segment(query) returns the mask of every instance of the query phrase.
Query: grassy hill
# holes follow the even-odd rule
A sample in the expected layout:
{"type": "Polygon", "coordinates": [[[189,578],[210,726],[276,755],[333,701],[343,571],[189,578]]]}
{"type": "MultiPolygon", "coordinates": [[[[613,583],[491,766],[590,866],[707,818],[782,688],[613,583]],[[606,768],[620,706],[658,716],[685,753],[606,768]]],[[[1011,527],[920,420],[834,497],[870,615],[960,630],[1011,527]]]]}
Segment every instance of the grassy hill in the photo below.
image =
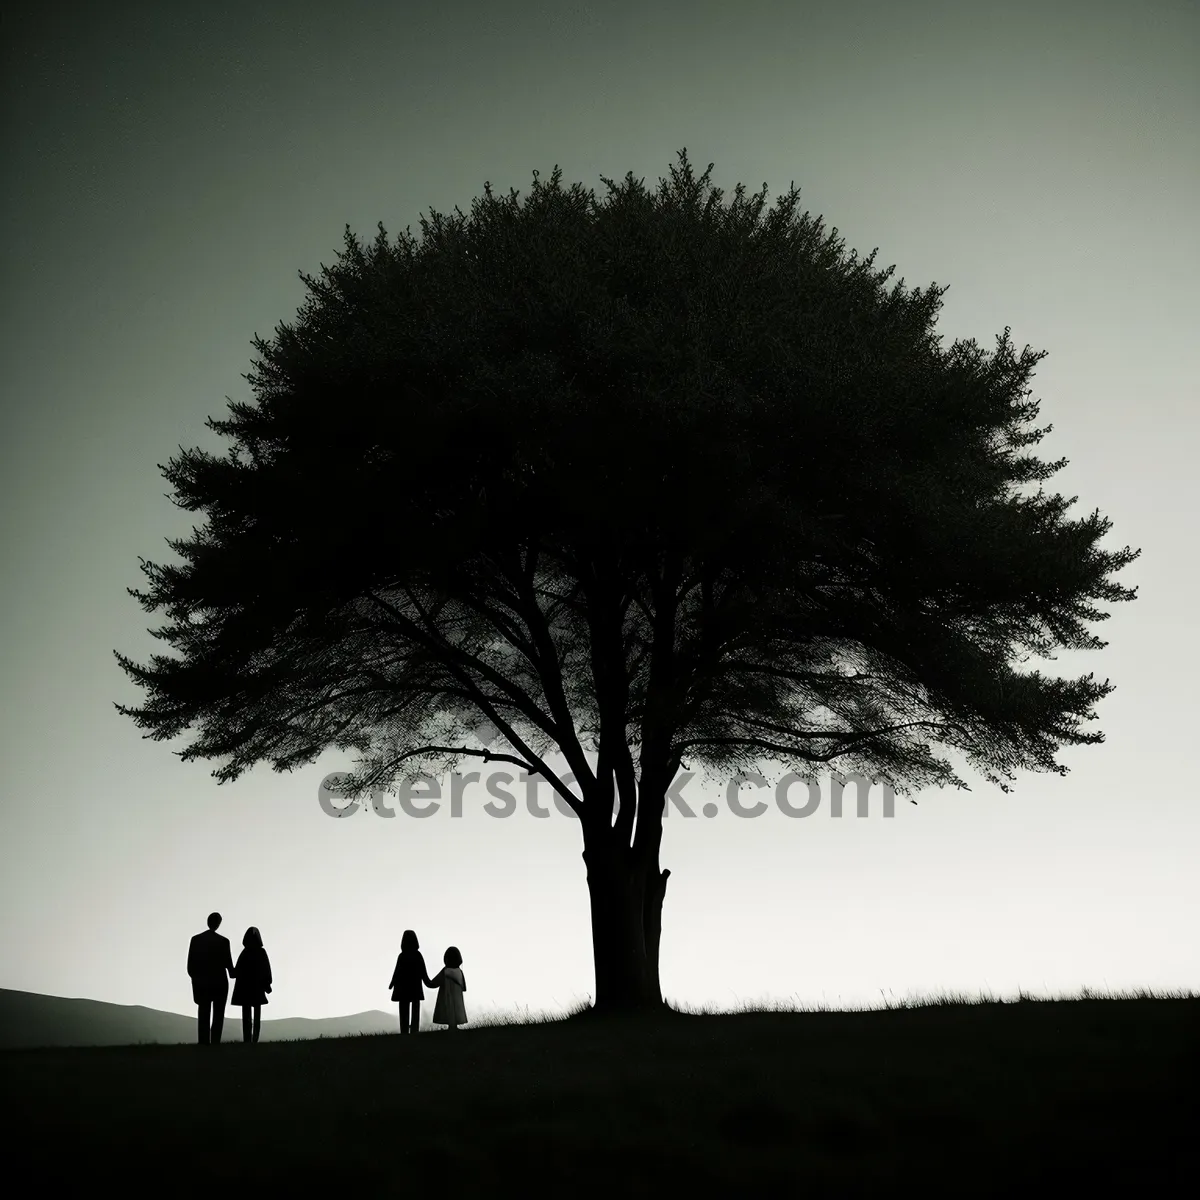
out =
{"type": "MultiPolygon", "coordinates": [[[[90,1000],[50,996],[0,988],[0,1049],[78,1046],[126,1046],[144,1043],[173,1044],[196,1042],[197,1018],[138,1006],[125,1006],[90,1000]]],[[[330,1019],[268,1018],[269,1006],[264,1009],[260,1035],[262,1042],[389,1032],[398,1027],[398,1015],[375,1011],[330,1019]]],[[[242,1041],[241,1010],[227,1008],[223,1041],[242,1041]]]]}
{"type": "Polygon", "coordinates": [[[20,1100],[5,1131],[42,1186],[201,1189],[373,1188],[388,1196],[420,1186],[466,1196],[539,1195],[564,1189],[584,1196],[749,1195],[865,1196],[901,1185],[921,1195],[988,1196],[1135,1189],[1137,1194],[1165,1194],[1200,1174],[1196,1117],[1200,997],[995,1003],[947,1003],[865,1012],[759,1012],[605,1021],[588,1014],[554,1022],[484,1027],[410,1038],[383,1036],[214,1048],[181,1046],[13,1051],[0,1057],[9,1092],[20,1100]],[[50,1142],[70,1153],[44,1153],[50,1142]]]}

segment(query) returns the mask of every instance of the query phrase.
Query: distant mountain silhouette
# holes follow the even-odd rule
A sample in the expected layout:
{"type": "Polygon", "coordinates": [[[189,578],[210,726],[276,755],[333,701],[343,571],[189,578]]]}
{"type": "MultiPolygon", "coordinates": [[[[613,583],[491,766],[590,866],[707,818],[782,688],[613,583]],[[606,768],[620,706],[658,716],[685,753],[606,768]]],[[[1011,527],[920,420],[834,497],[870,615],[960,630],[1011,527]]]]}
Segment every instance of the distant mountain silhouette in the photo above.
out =
{"type": "MultiPolygon", "coordinates": [[[[58,997],[0,988],[0,1050],[62,1046],[105,1046],[150,1043],[168,1044],[195,1043],[197,1034],[196,1018],[139,1006],[127,1006],[85,999],[58,997]]],[[[261,1021],[261,1042],[347,1036],[363,1033],[397,1032],[398,1026],[396,1015],[375,1010],[343,1017],[319,1019],[287,1018],[261,1021]]],[[[242,1037],[240,1009],[227,1009],[223,1042],[241,1043],[242,1037]]]]}

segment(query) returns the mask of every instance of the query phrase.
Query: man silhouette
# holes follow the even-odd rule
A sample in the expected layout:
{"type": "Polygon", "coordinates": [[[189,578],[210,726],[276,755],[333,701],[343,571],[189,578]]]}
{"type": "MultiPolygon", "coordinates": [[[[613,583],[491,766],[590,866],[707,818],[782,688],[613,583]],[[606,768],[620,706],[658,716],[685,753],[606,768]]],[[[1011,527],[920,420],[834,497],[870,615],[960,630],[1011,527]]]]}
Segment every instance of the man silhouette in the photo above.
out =
{"type": "Polygon", "coordinates": [[[203,1045],[220,1043],[225,1009],[228,995],[228,978],[235,975],[229,940],[215,932],[222,921],[221,914],[213,912],[207,919],[207,930],[192,937],[190,944],[187,969],[192,981],[193,998],[198,1007],[198,1042],[203,1045]]]}

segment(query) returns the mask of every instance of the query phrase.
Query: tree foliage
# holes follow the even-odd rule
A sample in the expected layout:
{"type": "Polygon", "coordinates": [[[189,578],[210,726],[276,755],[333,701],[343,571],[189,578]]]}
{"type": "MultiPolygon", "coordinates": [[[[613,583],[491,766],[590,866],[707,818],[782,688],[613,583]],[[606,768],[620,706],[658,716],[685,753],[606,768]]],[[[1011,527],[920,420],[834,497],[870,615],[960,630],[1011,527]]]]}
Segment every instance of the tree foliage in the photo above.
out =
{"type": "Polygon", "coordinates": [[[227,457],[186,450],[162,469],[182,507],[208,518],[190,539],[171,543],[180,565],[142,564],[151,586],[133,595],[171,622],[154,633],[178,654],[120,664],[150,695],[142,709],[120,709],[159,739],[201,730],[183,757],[222,760],[216,777],[228,781],[261,760],[288,771],[335,747],[360,754],[353,789],[456,764],[465,748],[542,773],[574,807],[618,801],[629,834],[640,791],[653,808],[683,760],[730,772],[769,759],[792,764],[835,763],[904,788],[962,782],[937,748],[952,748],[1001,787],[1020,769],[1057,771],[1058,748],[1103,740],[1083,727],[1111,685],[1024,669],[1030,658],[1105,645],[1087,627],[1107,616],[1096,605],[1134,597],[1109,577],[1137,554],[1099,548],[1108,520],[1067,516],[1071,500],[1040,488],[1064,463],[1041,461],[1028,382],[1042,354],[1013,352],[1006,329],[989,357],[971,340],[943,349],[933,329],[944,288],[904,289],[798,209],[795,187],[770,211],[739,184],[730,206],[681,156],[655,196],[630,175],[599,205],[591,192],[537,179],[525,204],[486,191],[469,216],[421,218],[422,235],[362,246],[347,227],[341,261],[304,280],[311,294],[295,323],[253,343],[262,360],[247,378],[257,395],[208,425],[233,443],[227,457]],[[469,731],[484,716],[504,735],[503,753],[472,747],[469,731]],[[562,752],[577,782],[564,784],[545,759],[562,752]]]}

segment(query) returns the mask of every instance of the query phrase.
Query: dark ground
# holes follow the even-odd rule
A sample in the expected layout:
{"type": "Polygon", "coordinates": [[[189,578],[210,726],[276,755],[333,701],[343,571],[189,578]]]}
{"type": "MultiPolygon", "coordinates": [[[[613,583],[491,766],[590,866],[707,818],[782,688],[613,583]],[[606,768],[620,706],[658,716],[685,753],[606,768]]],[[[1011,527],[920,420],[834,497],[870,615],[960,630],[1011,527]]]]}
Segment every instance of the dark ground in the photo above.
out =
{"type": "Polygon", "coordinates": [[[857,1013],[748,1013],[605,1021],[587,1015],[553,1023],[275,1044],[24,1050],[0,1053],[8,1105],[8,1168],[23,1167],[40,1191],[62,1185],[193,1193],[216,1186],[232,1196],[346,1188],[353,1193],[491,1196],[569,1192],[591,1196],[730,1195],[865,1195],[904,1185],[923,1194],[970,1196],[1129,1189],[1159,1194],[1200,1178],[1200,1128],[1196,1124],[1200,998],[955,1004],[857,1013]]]}

